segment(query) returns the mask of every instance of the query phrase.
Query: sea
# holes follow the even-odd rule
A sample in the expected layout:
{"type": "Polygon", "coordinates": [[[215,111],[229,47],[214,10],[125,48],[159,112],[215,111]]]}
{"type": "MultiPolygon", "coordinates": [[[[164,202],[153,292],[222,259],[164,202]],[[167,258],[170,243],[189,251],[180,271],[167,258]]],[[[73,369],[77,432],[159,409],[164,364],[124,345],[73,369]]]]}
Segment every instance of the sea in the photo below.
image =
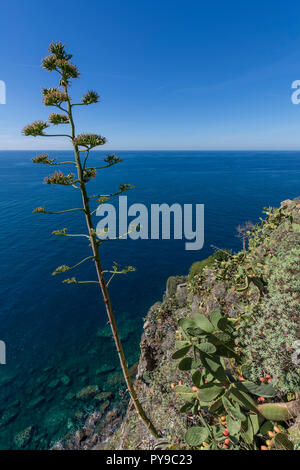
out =
{"type": "MultiPolygon", "coordinates": [[[[66,284],[61,281],[74,275],[79,281],[96,280],[94,267],[90,259],[71,272],[52,276],[53,271],[60,265],[72,266],[91,254],[85,237],[68,237],[52,235],[53,231],[66,228],[70,234],[86,234],[85,222],[81,211],[75,211],[58,215],[36,214],[32,212],[35,207],[45,207],[49,212],[81,207],[80,191],[76,188],[43,184],[44,177],[58,168],[34,164],[31,159],[39,152],[27,151],[0,151],[0,240],[1,258],[0,281],[0,341],[4,341],[6,351],[5,364],[0,364],[0,449],[49,449],[61,438],[81,426],[88,414],[102,407],[107,409],[118,408],[121,414],[126,408],[128,398],[118,363],[118,359],[107,323],[107,319],[102,299],[96,284],[66,284]],[[99,391],[96,395],[89,392],[89,386],[97,386],[99,391]]],[[[115,262],[123,266],[134,266],[136,271],[115,276],[109,287],[113,306],[129,366],[134,366],[139,358],[139,345],[144,319],[151,305],[162,298],[168,277],[172,275],[186,275],[192,263],[205,258],[221,247],[237,251],[241,248],[241,240],[237,237],[236,227],[248,221],[259,222],[264,207],[278,206],[282,200],[298,197],[300,193],[300,152],[277,151],[115,151],[123,160],[119,164],[99,171],[97,177],[88,183],[89,194],[111,194],[117,192],[120,184],[131,184],[136,188],[127,192],[128,204],[142,204],[150,210],[152,204],[181,204],[204,205],[203,247],[199,250],[187,250],[185,239],[123,239],[105,242],[100,246],[103,268],[109,271],[115,262]]],[[[59,161],[70,161],[73,152],[55,151],[48,154],[59,161]]],[[[101,151],[92,153],[90,164],[101,166],[107,153],[101,151]]],[[[118,209],[118,195],[108,201],[118,209]]],[[[64,165],[65,174],[74,171],[72,166],[64,165]]],[[[97,209],[97,201],[93,199],[93,208],[97,209]]],[[[96,225],[99,218],[95,213],[94,220],[96,225]]]]}

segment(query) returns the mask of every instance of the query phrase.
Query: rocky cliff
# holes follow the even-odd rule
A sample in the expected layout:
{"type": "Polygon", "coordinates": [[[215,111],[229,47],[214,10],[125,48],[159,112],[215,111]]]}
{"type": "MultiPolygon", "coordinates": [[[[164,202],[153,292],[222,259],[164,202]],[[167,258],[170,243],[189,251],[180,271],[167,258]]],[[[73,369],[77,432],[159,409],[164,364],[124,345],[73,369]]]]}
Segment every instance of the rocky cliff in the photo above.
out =
{"type": "MultiPolygon", "coordinates": [[[[177,384],[193,385],[190,372],[178,368],[178,362],[172,357],[177,348],[178,341],[183,341],[182,330],[178,325],[180,319],[192,319],[200,313],[208,318],[211,312],[218,310],[235,326],[235,346],[238,355],[242,350],[247,366],[244,370],[234,368],[234,361],[229,363],[230,374],[242,374],[249,380],[259,383],[265,375],[275,388],[273,396],[267,400],[270,405],[278,405],[297,410],[281,423],[281,431],[293,433],[293,446],[300,440],[298,405],[300,382],[300,366],[294,344],[300,337],[300,200],[285,200],[279,209],[265,209],[266,217],[244,234],[248,247],[235,254],[222,249],[213,255],[209,261],[199,263],[191,269],[189,276],[172,277],[168,279],[164,298],[152,306],[147,313],[140,345],[141,353],[136,373],[135,386],[142,405],[161,434],[162,438],[154,441],[138,417],[132,403],[129,404],[125,418],[121,419],[116,411],[110,411],[103,426],[103,414],[92,414],[83,430],[78,431],[75,437],[75,447],[89,449],[150,449],[161,448],[178,449],[190,448],[185,439],[186,430],[201,423],[199,413],[193,413],[190,409],[182,410],[183,400],[181,395],[174,390],[177,384]]],[[[201,414],[211,425],[215,425],[216,418],[204,407],[201,414]]],[[[259,433],[257,442],[264,443],[264,435],[259,433]]],[[[254,443],[245,448],[256,449],[258,443],[254,443]]]]}

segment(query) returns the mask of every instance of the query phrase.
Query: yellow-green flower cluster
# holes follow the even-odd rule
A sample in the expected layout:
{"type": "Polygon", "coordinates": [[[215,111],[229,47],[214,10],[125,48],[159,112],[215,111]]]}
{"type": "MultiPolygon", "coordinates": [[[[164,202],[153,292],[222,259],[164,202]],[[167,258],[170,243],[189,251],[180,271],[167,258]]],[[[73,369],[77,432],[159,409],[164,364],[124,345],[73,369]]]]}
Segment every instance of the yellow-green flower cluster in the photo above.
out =
{"type": "Polygon", "coordinates": [[[48,118],[49,122],[55,125],[62,124],[67,124],[69,121],[69,117],[63,114],[57,113],[51,113],[48,118]]]}
{"type": "Polygon", "coordinates": [[[57,171],[53,173],[53,174],[46,177],[45,177],[44,181],[46,184],[50,184],[54,185],[55,184],[66,185],[70,185],[74,183],[74,175],[71,173],[67,175],[66,175],[61,171],[57,171]]]}
{"type": "Polygon", "coordinates": [[[37,156],[31,159],[35,163],[44,164],[48,164],[50,165],[54,163],[55,161],[55,159],[49,159],[49,154],[42,154],[37,156]]]}
{"type": "Polygon", "coordinates": [[[95,91],[89,90],[84,96],[83,94],[82,103],[86,105],[87,105],[91,104],[96,103],[99,101],[99,96],[95,91]]]}
{"type": "Polygon", "coordinates": [[[64,102],[67,101],[67,95],[57,88],[50,88],[48,89],[43,89],[43,97],[44,95],[43,101],[46,107],[47,106],[55,106],[60,105],[64,102]]]}
{"type": "Polygon", "coordinates": [[[77,136],[74,140],[74,142],[76,145],[85,147],[89,149],[93,148],[97,146],[104,145],[106,142],[106,138],[99,135],[93,134],[82,134],[77,136]]]}
{"type": "Polygon", "coordinates": [[[38,120],[24,127],[23,131],[23,135],[28,136],[35,136],[33,137],[39,136],[43,136],[44,134],[44,130],[49,127],[47,123],[43,121],[39,120],[38,120]]]}

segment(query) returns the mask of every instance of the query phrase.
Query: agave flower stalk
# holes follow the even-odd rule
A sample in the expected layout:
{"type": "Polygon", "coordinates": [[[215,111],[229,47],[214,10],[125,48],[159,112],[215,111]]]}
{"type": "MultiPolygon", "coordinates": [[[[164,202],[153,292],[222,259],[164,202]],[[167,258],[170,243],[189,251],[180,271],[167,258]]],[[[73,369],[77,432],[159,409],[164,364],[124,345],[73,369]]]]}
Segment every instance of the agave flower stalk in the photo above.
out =
{"type": "Polygon", "coordinates": [[[74,106],[85,106],[99,102],[99,95],[93,91],[88,91],[79,103],[73,103],[69,94],[70,80],[78,78],[79,74],[77,67],[70,62],[72,56],[66,52],[64,43],[50,43],[49,49],[50,55],[42,60],[42,67],[49,71],[56,71],[59,75],[60,79],[58,88],[43,89],[43,101],[46,106],[55,106],[60,113],[51,113],[47,122],[38,120],[22,129],[25,136],[58,137],[67,137],[72,144],[74,153],[74,161],[69,162],[58,162],[54,159],[50,159],[48,154],[40,155],[32,159],[34,163],[53,165],[68,164],[73,164],[77,171],[77,178],[73,173],[65,175],[61,170],[45,178],[45,183],[54,185],[58,184],[75,188],[80,190],[82,198],[82,207],[55,212],[47,211],[45,207],[38,207],[33,212],[41,213],[60,214],[73,211],[81,211],[84,215],[88,234],[68,234],[66,228],[54,231],[53,234],[69,237],[87,237],[92,251],[92,256],[87,257],[71,267],[64,265],[60,266],[54,271],[53,275],[72,270],[88,260],[93,260],[97,275],[97,280],[79,281],[74,277],[62,281],[69,284],[79,284],[92,283],[98,285],[102,294],[108,318],[125,381],[131,398],[139,416],[154,438],[158,438],[159,434],[140,403],[131,378],[114,315],[108,288],[109,284],[115,275],[124,274],[135,269],[130,266],[122,268],[115,262],[110,270],[103,270],[101,262],[99,248],[103,241],[98,239],[93,223],[92,216],[96,211],[89,207],[93,201],[104,202],[115,196],[133,188],[130,184],[121,185],[118,191],[108,195],[88,195],[87,185],[91,178],[95,178],[97,169],[104,169],[121,162],[120,158],[115,155],[108,155],[101,166],[87,167],[88,159],[91,149],[105,144],[105,138],[95,134],[76,134],[75,123],[73,113],[74,106]],[[46,132],[50,125],[70,125],[70,134],[50,134],[46,132]],[[107,281],[106,274],[110,274],[107,281]]]}

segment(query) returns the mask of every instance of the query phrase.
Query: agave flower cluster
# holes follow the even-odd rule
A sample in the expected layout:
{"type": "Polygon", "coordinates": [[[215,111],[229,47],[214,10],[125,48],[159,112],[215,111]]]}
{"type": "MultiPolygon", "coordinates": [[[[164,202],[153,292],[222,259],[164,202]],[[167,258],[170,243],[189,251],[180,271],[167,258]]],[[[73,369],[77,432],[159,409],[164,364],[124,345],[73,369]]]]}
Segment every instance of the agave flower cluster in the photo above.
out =
{"type": "Polygon", "coordinates": [[[27,136],[32,136],[36,137],[37,136],[41,136],[45,135],[44,132],[45,129],[49,127],[49,126],[46,122],[39,120],[38,120],[24,127],[23,132],[24,135],[27,136]]]}
{"type": "Polygon", "coordinates": [[[55,71],[59,72],[62,78],[61,80],[62,84],[67,84],[71,78],[79,78],[79,72],[76,66],[70,62],[72,55],[65,52],[65,45],[60,42],[57,43],[50,43],[49,49],[50,55],[46,56],[42,61],[43,68],[49,71],[55,71]]]}
{"type": "Polygon", "coordinates": [[[47,106],[59,106],[64,102],[66,102],[68,98],[66,94],[59,89],[57,88],[50,88],[48,89],[44,88],[43,91],[43,101],[46,107],[47,106]]]}
{"type": "Polygon", "coordinates": [[[60,273],[63,273],[69,271],[71,268],[69,266],[65,265],[60,265],[62,266],[57,267],[53,273],[52,272],[52,276],[54,276],[60,273]]]}
{"type": "Polygon", "coordinates": [[[49,154],[42,154],[37,156],[33,158],[32,157],[32,161],[35,163],[42,164],[47,164],[49,165],[54,164],[55,160],[56,159],[49,159],[49,154]]]}
{"type": "Polygon", "coordinates": [[[44,181],[46,184],[50,184],[55,185],[53,184],[67,185],[71,185],[75,183],[74,176],[75,175],[71,173],[66,175],[61,171],[57,171],[50,175],[46,177],[45,177],[44,181]]]}
{"type": "Polygon", "coordinates": [[[96,170],[92,169],[88,169],[90,170],[85,170],[83,173],[83,179],[86,184],[91,178],[95,178],[97,174],[96,170]]]}
{"type": "Polygon", "coordinates": [[[82,104],[87,105],[97,103],[99,100],[99,95],[94,91],[91,90],[84,94],[82,100],[82,104]]]}
{"type": "Polygon", "coordinates": [[[58,113],[51,113],[48,119],[51,124],[56,125],[61,124],[65,124],[69,123],[69,119],[66,115],[58,113]]]}
{"type": "Polygon", "coordinates": [[[97,146],[104,145],[106,142],[106,138],[96,134],[80,134],[72,141],[78,146],[82,146],[91,149],[97,146]]]}
{"type": "Polygon", "coordinates": [[[71,277],[73,278],[66,279],[62,281],[63,283],[72,284],[76,284],[78,283],[75,277],[71,277]]]}
{"type": "Polygon", "coordinates": [[[129,184],[121,184],[119,187],[119,191],[122,192],[123,192],[134,189],[135,187],[133,185],[129,184]]]}
{"type": "Polygon", "coordinates": [[[104,162],[108,164],[109,166],[112,165],[113,165],[122,161],[122,159],[114,154],[109,154],[111,155],[107,155],[107,156],[104,160],[104,162]]]}
{"type": "Polygon", "coordinates": [[[45,213],[46,209],[44,206],[42,207],[38,207],[36,208],[31,212],[36,213],[45,213]]]}

